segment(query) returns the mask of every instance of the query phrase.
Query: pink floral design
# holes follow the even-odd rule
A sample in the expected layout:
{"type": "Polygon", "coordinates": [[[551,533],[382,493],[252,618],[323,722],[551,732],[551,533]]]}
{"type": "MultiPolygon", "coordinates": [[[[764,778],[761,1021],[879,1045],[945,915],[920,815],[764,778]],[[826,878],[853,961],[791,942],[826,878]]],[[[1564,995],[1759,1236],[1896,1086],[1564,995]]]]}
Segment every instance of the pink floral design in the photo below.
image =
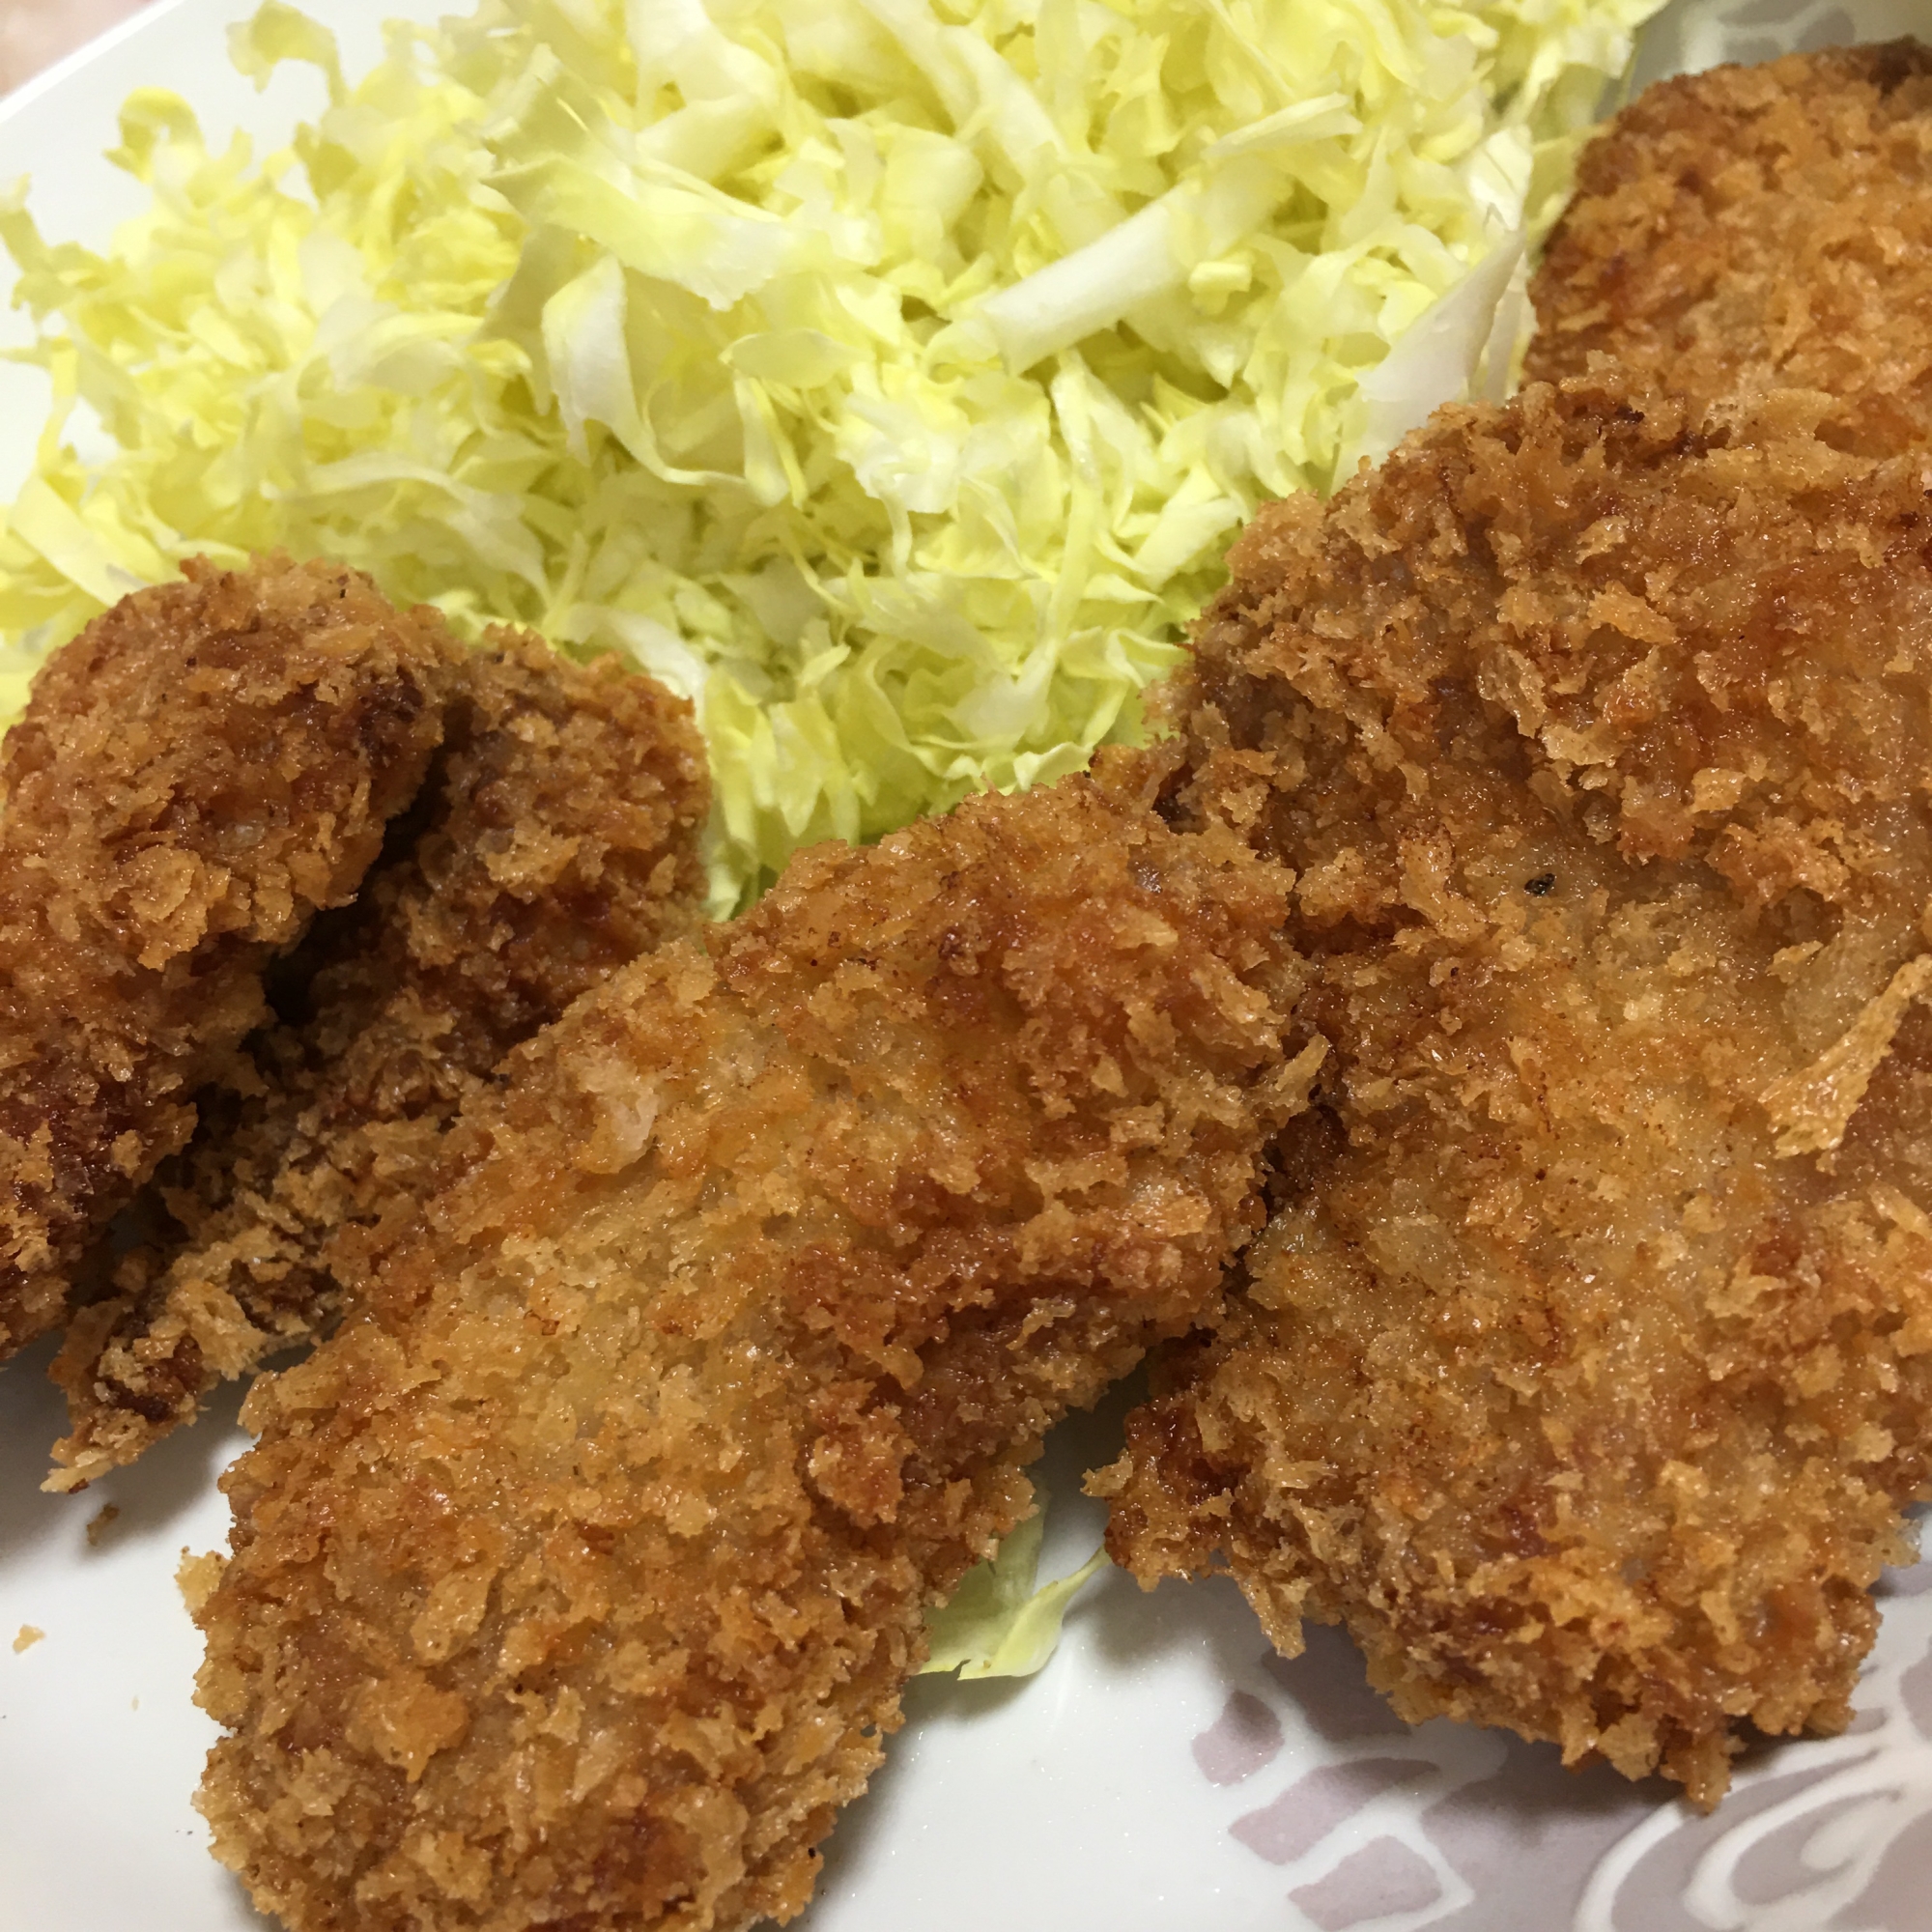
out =
{"type": "Polygon", "coordinates": [[[1315,1629],[1302,1659],[1261,1658],[1192,1747],[1202,1776],[1231,1793],[1226,1831],[1254,1856],[1281,1868],[1292,1925],[1330,1932],[1925,1932],[1932,1887],[1932,1560],[1881,1583],[1886,1624],[1861,1687],[1861,1716],[1842,1737],[1754,1746],[1740,1762],[1734,1793],[1712,1818],[1698,1817],[1658,1780],[1633,1786],[1604,1766],[1565,1776],[1552,1748],[1440,1721],[1410,1730],[1369,1690],[1358,1654],[1338,1632],[1315,1629]]]}

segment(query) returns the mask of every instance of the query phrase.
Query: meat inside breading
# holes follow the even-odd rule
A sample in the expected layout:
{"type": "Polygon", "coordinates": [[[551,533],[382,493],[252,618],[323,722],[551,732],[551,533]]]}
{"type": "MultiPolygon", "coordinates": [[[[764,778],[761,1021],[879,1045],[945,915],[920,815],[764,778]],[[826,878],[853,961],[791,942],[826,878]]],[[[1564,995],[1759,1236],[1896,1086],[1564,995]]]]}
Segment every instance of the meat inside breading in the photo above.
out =
{"type": "Polygon", "coordinates": [[[1214,1333],[1172,1353],[1102,1488],[1115,1498],[1109,1548],[1145,1581],[1226,1562],[1285,1654],[1299,1650],[1302,1618],[1347,1624],[1401,1714],[1495,1722],[1637,1775],[1660,1767],[1707,1806],[1723,1792],[1741,1720],[1772,1733],[1840,1727],[1876,1622],[1869,1585],[1906,1548],[1900,1506],[1926,1492],[1932,1369],[1932,532],[1920,462],[1851,458],[1812,432],[1821,399],[1784,394],[1754,420],[1648,394],[1605,371],[1494,411],[1450,411],[1332,502],[1265,510],[1233,552],[1234,582],[1203,621],[1189,724],[1193,776],[1177,822],[1227,820],[1298,873],[1290,934],[1315,972],[1297,1013],[1333,1050],[1316,1104],[1278,1144],[1268,1224],[1214,1333]]]}
{"type": "Polygon", "coordinates": [[[1586,370],[1591,355],[1607,355],[1657,385],[1707,400],[1787,385],[1820,390],[1845,404],[1833,440],[1880,455],[1932,443],[1932,49],[1910,40],[1884,45],[1835,48],[1671,79],[1647,90],[1597,135],[1580,157],[1575,196],[1550,239],[1531,292],[1540,326],[1525,359],[1530,380],[1557,380],[1586,370]]]}
{"type": "Polygon", "coordinates": [[[630,967],[507,1062],[508,1087],[471,1099],[452,1137],[460,1168],[328,1343],[249,1399],[259,1443],[232,1471],[233,1556],[199,1618],[210,1644],[200,1697],[225,1727],[201,1798],[221,1856],[292,1928],[741,1926],[803,1907],[836,1809],[866,1783],[923,1647],[922,1614],[1028,1510],[1024,1465],[1052,1423],[1199,1316],[1252,1221],[1257,1149],[1298,1102],[1314,1062],[1284,1065],[1281,1037],[1294,964],[1278,952],[1284,878],[1221,831],[1178,838],[1123,788],[1141,768],[1112,766],[1113,791],[1085,779],[1012,798],[982,797],[869,848],[808,851],[751,915],[630,967]]]}
{"type": "Polygon", "coordinates": [[[164,1200],[182,1237],[124,1259],[116,1295],[77,1314],[54,1372],[69,1393],[73,1433],[58,1446],[54,1488],[76,1488],[192,1416],[211,1388],[327,1326],[340,1307],[343,1246],[374,1236],[386,1215],[413,1213],[448,1123],[499,1060],[611,972],[695,921],[703,883],[696,838],[709,806],[704,752],[689,708],[650,679],[567,662],[535,639],[503,631],[457,667],[442,750],[414,810],[402,819],[353,908],[333,917],[283,969],[302,1011],[252,1039],[239,1089],[213,1097],[214,1116],[163,1181],[164,1200]]]}
{"type": "Polygon", "coordinates": [[[74,1269],[97,1236],[195,1127],[194,1093],[221,1073],[242,1037],[265,1017],[261,975],[320,910],[349,899],[381,848],[386,822],[412,800],[441,734],[441,694],[458,648],[432,611],[399,616],[354,571],[276,560],[236,573],[190,561],[183,582],[136,593],[97,620],[46,664],[0,755],[0,1356],[63,1321],[74,1269]]]}

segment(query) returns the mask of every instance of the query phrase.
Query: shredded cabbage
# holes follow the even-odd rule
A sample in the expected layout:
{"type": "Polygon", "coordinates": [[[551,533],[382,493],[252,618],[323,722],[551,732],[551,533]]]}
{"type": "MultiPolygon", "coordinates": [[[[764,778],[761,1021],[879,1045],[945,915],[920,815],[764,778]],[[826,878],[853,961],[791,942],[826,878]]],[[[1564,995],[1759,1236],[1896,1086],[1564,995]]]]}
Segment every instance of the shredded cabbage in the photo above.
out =
{"type": "Polygon", "coordinates": [[[469,18],[390,30],[387,59],[351,88],[325,28],[272,0],[231,42],[244,72],[309,61],[327,75],[330,106],[282,156],[210,151],[185,103],[150,91],[128,101],[117,158],[154,196],[104,254],[41,238],[17,188],[0,198],[0,224],[56,395],[31,479],[0,520],[0,706],[16,708],[35,663],[116,596],[198,551],[232,559],[272,545],[361,565],[395,598],[436,602],[464,629],[515,618],[574,648],[621,650],[698,700],[715,768],[714,904],[744,903],[803,841],[873,836],[976,789],[1050,779],[1139,726],[1138,693],[1178,659],[1180,629],[1213,587],[1225,541],[1262,497],[1331,484],[1468,382],[1501,382],[1512,270],[1562,194],[1570,153],[1653,0],[488,0],[469,18]]]}
{"type": "Polygon", "coordinates": [[[1050,1659],[1060,1640],[1065,1617],[1076,1594],[1109,1562],[1104,1549],[1097,1549],[1077,1571],[1036,1588],[1047,1499],[1043,1488],[1036,1484],[1036,1512],[1018,1524],[1003,1542],[993,1558],[971,1569],[948,1604],[926,1614],[929,1654],[921,1674],[955,1672],[961,1680],[994,1677],[1024,1677],[1037,1673],[1050,1659]]]}

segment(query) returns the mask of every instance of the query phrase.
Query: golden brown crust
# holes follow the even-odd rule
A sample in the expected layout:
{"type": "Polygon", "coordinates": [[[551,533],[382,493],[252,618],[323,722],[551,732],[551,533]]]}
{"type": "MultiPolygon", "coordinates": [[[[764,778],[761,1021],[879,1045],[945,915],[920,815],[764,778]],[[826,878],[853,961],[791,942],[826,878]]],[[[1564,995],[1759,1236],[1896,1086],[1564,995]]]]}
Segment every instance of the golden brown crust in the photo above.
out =
{"type": "Polygon", "coordinates": [[[1252,1218],[1255,1155],[1264,1134],[1296,1106],[1310,1067],[1285,1068],[1281,1037],[1293,966],[1277,952],[1284,879],[1225,833],[1177,838],[1140,801],[1159,760],[1014,798],[983,797],[870,848],[808,851],[748,918],[628,968],[510,1060],[510,1085],[468,1107],[424,1233],[390,1258],[339,1333],[298,1369],[258,1382],[248,1415],[262,1441],[233,1471],[234,1552],[200,1619],[210,1640],[201,1701],[225,1725],[201,1799],[223,1857],[292,1928],[736,1927],[801,1909],[836,1809],[865,1784],[923,1648],[922,1614],[1027,1508],[1026,1463],[1047,1427],[1200,1313],[1252,1218]]]}
{"type": "Polygon", "coordinates": [[[1400,1712],[1500,1723],[1636,1775],[1660,1766],[1707,1804],[1724,1790],[1739,1719],[1773,1732],[1840,1725],[1876,1622],[1867,1588],[1902,1548],[1899,1505],[1925,1491],[1932,1374],[1932,540],[1923,460],[1860,461],[1812,435],[1804,395],[1726,419],[1598,375],[1489,411],[1450,411],[1330,504],[1265,509],[1233,553],[1234,582],[1202,624],[1183,816],[1226,817],[1298,872],[1290,932],[1315,975],[1297,1011],[1334,1049],[1316,1102],[1279,1144],[1269,1221],[1216,1333],[1173,1354],[1111,1473],[1113,1553],[1145,1579],[1227,1562],[1281,1648],[1298,1650],[1302,1617],[1348,1624],[1400,1712]]]}
{"type": "Polygon", "coordinates": [[[54,1374],[68,1390],[74,1433],[57,1447],[56,1488],[72,1488],[133,1457],[194,1411],[213,1386],[253,1369],[269,1351],[311,1339],[340,1306],[333,1247],[415,1206],[448,1122],[499,1060],[591,987],[695,919],[704,881],[696,839],[709,805],[703,748],[687,703],[608,659],[591,668],[569,663],[532,637],[501,631],[463,661],[451,693],[444,746],[415,809],[399,823],[354,906],[325,923],[280,973],[301,1013],[251,1041],[249,1093],[231,1094],[164,1180],[163,1194],[184,1239],[124,1260],[118,1294],[78,1314],[54,1374]]]}
{"type": "Polygon", "coordinates": [[[1836,48],[1668,80],[1647,90],[1584,150],[1573,201],[1550,240],[1531,291],[1540,325],[1526,360],[1529,380],[1557,380],[1585,371],[1593,355],[1607,355],[1661,386],[1707,399],[1781,385],[1816,388],[1846,403],[1834,440],[1879,454],[1932,442],[1932,49],[1909,40],[1885,45],[1836,48]]]}
{"type": "Polygon", "coordinates": [[[349,898],[381,847],[385,822],[412,797],[440,735],[440,689],[457,648],[432,611],[399,616],[355,572],[278,559],[237,573],[191,561],[182,582],[130,595],[48,662],[0,757],[0,1355],[62,1321],[71,1274],[93,1237],[194,1128],[193,1095],[264,1014],[260,977],[274,953],[296,942],[315,912],[349,898]]]}

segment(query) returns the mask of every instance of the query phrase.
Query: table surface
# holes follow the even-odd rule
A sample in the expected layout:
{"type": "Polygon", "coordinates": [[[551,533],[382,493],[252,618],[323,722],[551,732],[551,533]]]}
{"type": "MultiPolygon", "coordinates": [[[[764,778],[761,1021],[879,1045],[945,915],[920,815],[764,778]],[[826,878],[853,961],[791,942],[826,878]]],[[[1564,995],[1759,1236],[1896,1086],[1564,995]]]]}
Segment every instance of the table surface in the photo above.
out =
{"type": "Polygon", "coordinates": [[[5,95],[52,63],[140,10],[146,0],[0,0],[0,95],[5,95]]]}

